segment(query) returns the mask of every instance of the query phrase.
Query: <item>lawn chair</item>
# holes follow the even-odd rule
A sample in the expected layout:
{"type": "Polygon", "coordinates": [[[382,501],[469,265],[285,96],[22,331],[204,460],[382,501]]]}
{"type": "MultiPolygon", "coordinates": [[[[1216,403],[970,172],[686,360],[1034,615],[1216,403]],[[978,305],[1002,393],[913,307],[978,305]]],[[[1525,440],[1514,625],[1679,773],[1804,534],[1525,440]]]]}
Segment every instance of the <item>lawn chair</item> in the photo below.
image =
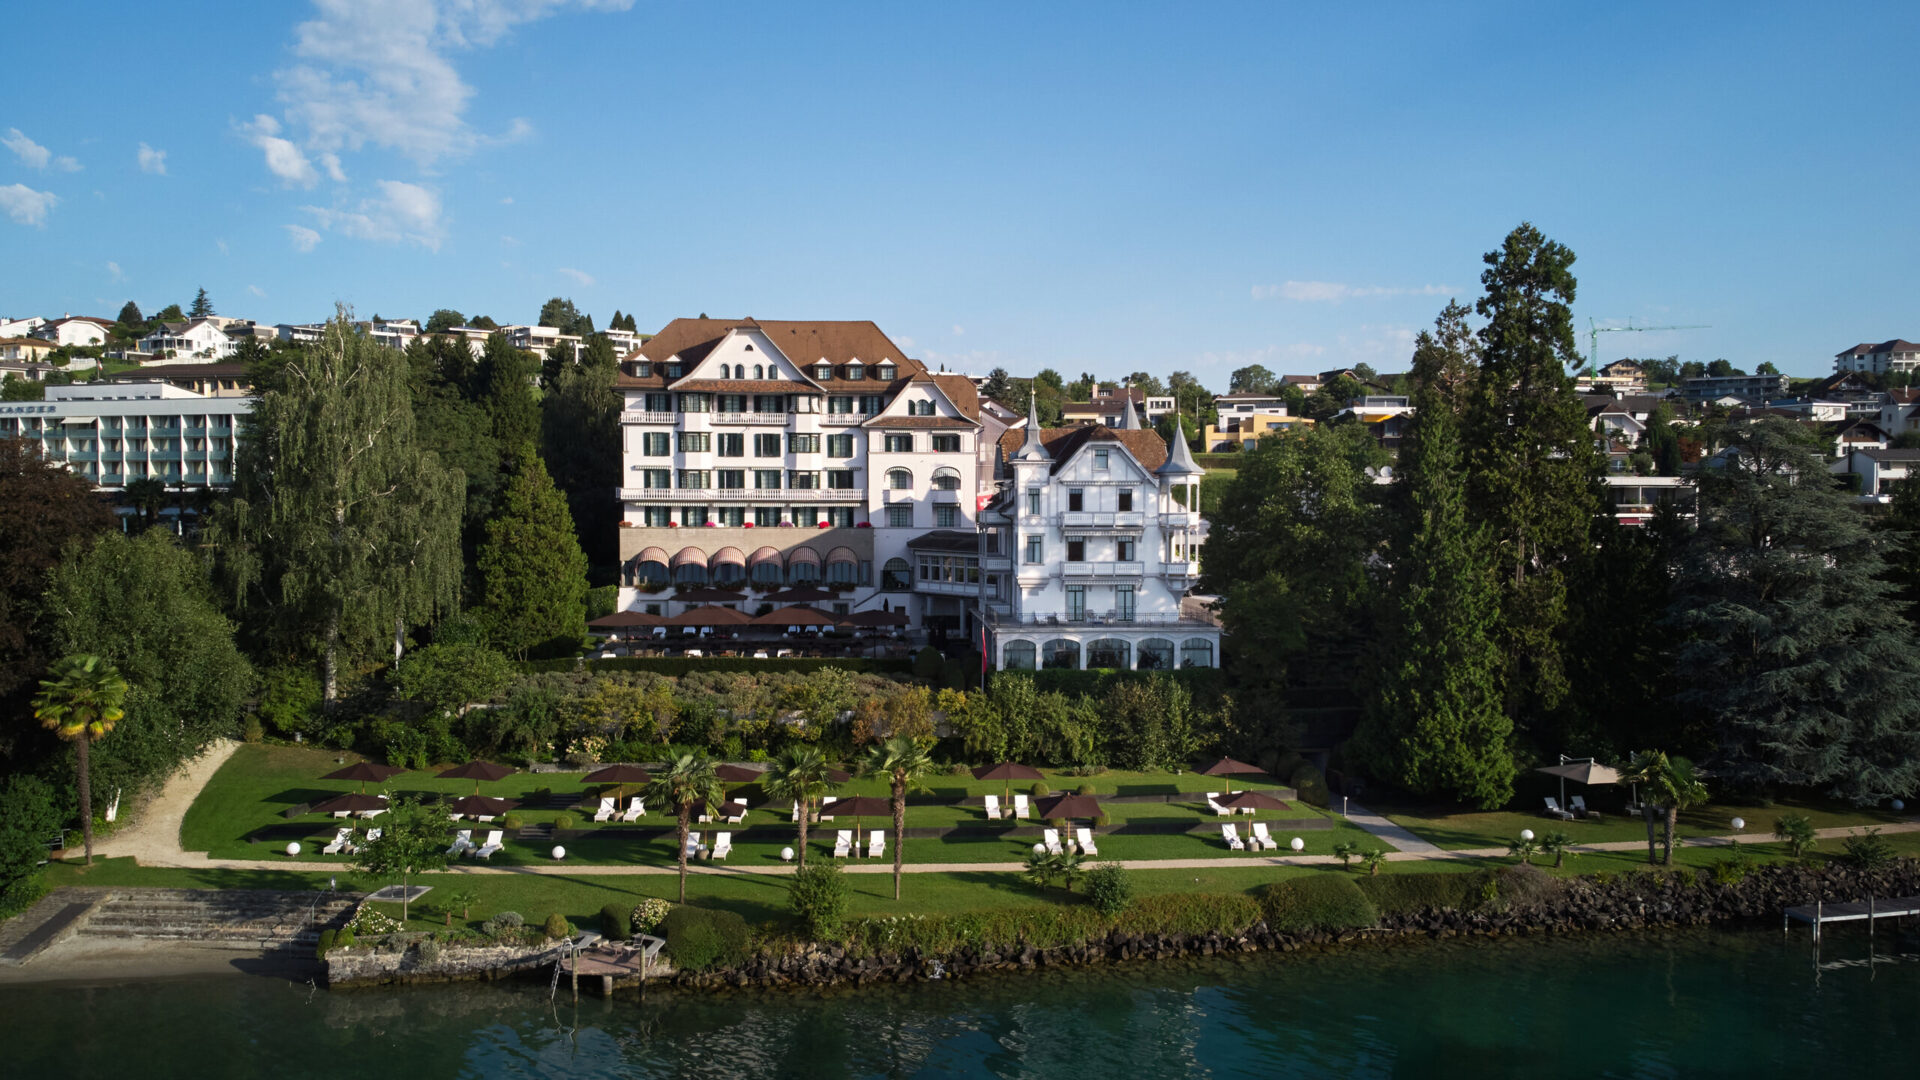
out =
{"type": "Polygon", "coordinates": [[[733,799],[727,805],[726,822],[730,824],[742,824],[749,808],[745,799],[733,799]]]}
{"type": "Polygon", "coordinates": [[[496,819],[491,815],[475,815],[474,820],[479,823],[486,824],[493,822],[496,819]]]}
{"type": "Polygon", "coordinates": [[[474,846],[471,839],[472,833],[471,829],[458,830],[455,840],[446,853],[449,857],[456,857],[463,855],[474,846]]]}
{"type": "Polygon", "coordinates": [[[1043,830],[1042,839],[1047,854],[1060,855],[1064,853],[1057,829],[1048,828],[1043,830]]]}
{"type": "Polygon", "coordinates": [[[333,812],[332,816],[337,819],[346,819],[352,817],[352,811],[341,810],[333,812]]]}
{"type": "Polygon", "coordinates": [[[802,813],[800,802],[797,799],[791,802],[792,809],[791,812],[791,820],[797,824],[801,819],[802,813]]]}
{"type": "Polygon", "coordinates": [[[870,830],[870,836],[867,853],[868,858],[879,858],[885,851],[885,831],[880,829],[870,830]]]}
{"type": "Polygon", "coordinates": [[[359,812],[362,819],[369,820],[387,812],[387,808],[379,808],[359,812]]]}
{"type": "Polygon", "coordinates": [[[1582,795],[1574,795],[1569,798],[1569,808],[1575,816],[1582,819],[1597,816],[1595,812],[1589,809],[1582,795]]]}
{"type": "Polygon", "coordinates": [[[333,840],[322,849],[322,854],[339,854],[350,850],[351,828],[342,828],[337,830],[333,840]]]}
{"type": "Polygon", "coordinates": [[[1029,815],[1028,795],[1021,794],[1013,796],[1014,805],[1013,810],[1015,819],[1026,819],[1029,815]]]}
{"type": "Polygon", "coordinates": [[[1221,828],[1222,836],[1230,850],[1245,851],[1245,845],[1240,837],[1234,824],[1230,823],[1222,823],[1221,828]]]}
{"type": "Polygon", "coordinates": [[[503,850],[503,830],[490,830],[487,835],[484,844],[472,852],[474,857],[490,860],[492,855],[503,850]]]}
{"type": "Polygon", "coordinates": [[[716,860],[725,860],[731,851],[731,840],[732,834],[728,832],[719,832],[717,836],[709,857],[716,860]]]}
{"type": "Polygon", "coordinates": [[[378,841],[383,835],[384,830],[380,828],[375,828],[369,830],[366,836],[366,843],[372,843],[378,841]]]}
{"type": "Polygon", "coordinates": [[[1094,842],[1092,829],[1088,827],[1080,827],[1075,830],[1077,842],[1080,849],[1084,854],[1098,856],[1098,850],[1094,842]]]}
{"type": "Polygon", "coordinates": [[[627,809],[618,819],[624,822],[630,822],[637,821],[644,813],[644,800],[639,797],[631,797],[627,809]]]}
{"type": "Polygon", "coordinates": [[[837,830],[833,852],[833,858],[845,858],[851,855],[854,842],[854,830],[837,830]]]}
{"type": "Polygon", "coordinates": [[[1266,849],[1277,849],[1279,845],[1277,841],[1269,835],[1267,822],[1255,822],[1250,825],[1250,834],[1249,841],[1255,851],[1266,849]]]}
{"type": "Polygon", "coordinates": [[[608,822],[616,815],[616,799],[609,797],[602,797],[599,802],[599,807],[593,817],[594,822],[608,822]]]}
{"type": "Polygon", "coordinates": [[[1001,809],[999,803],[999,797],[990,795],[984,796],[985,814],[989,820],[998,820],[1001,815],[1001,809]]]}
{"type": "Polygon", "coordinates": [[[1212,809],[1216,816],[1225,817],[1231,816],[1234,811],[1220,804],[1210,792],[1207,796],[1208,806],[1212,809]]]}
{"type": "Polygon", "coordinates": [[[1562,820],[1572,820],[1574,815],[1560,807],[1554,797],[1545,797],[1545,813],[1549,816],[1562,820]]]}
{"type": "Polygon", "coordinates": [[[818,820],[821,822],[830,822],[835,820],[834,816],[827,811],[831,808],[831,804],[838,800],[838,796],[822,796],[821,807],[818,820]]]}
{"type": "Polygon", "coordinates": [[[702,849],[699,834],[695,833],[689,833],[686,843],[686,855],[688,859],[697,859],[702,849]]]}

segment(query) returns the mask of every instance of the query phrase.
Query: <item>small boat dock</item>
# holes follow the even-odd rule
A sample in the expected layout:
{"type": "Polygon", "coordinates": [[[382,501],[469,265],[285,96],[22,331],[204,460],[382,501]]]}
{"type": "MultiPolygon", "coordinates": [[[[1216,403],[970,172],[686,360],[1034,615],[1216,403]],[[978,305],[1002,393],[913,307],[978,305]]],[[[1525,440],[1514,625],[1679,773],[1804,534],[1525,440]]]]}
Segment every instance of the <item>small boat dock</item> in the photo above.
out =
{"type": "Polygon", "coordinates": [[[1814,942],[1820,941],[1822,927],[1827,923],[1857,921],[1867,921],[1871,933],[1875,920],[1920,915],[1920,895],[1899,898],[1884,899],[1868,898],[1864,900],[1833,903],[1817,902],[1813,905],[1804,905],[1785,908],[1783,915],[1783,933],[1794,920],[1812,926],[1814,942]]]}

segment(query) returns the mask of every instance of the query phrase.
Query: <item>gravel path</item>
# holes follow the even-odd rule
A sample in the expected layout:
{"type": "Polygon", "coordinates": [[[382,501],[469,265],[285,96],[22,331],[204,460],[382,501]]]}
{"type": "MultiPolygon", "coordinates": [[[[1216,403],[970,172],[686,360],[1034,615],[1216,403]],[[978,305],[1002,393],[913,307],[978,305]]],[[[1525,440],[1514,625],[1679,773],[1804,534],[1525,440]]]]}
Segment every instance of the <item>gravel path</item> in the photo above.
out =
{"type": "Polygon", "coordinates": [[[186,765],[165,783],[161,790],[139,813],[138,819],[95,845],[95,857],[135,857],[142,866],[203,867],[212,863],[205,854],[189,854],[181,848],[180,830],[186,812],[205,785],[241,744],[233,740],[220,740],[186,765]]]}

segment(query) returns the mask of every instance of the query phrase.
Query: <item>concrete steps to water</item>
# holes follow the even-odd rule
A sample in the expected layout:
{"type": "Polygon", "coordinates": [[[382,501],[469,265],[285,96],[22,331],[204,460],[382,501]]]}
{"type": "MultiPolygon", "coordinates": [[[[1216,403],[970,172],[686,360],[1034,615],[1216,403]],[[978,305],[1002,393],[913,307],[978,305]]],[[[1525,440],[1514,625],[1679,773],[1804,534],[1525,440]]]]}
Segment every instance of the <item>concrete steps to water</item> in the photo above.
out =
{"type": "Polygon", "coordinates": [[[95,910],[79,933],[85,938],[187,941],[237,948],[256,949],[312,947],[321,929],[344,924],[358,900],[358,895],[252,891],[141,890],[122,890],[95,910]]]}

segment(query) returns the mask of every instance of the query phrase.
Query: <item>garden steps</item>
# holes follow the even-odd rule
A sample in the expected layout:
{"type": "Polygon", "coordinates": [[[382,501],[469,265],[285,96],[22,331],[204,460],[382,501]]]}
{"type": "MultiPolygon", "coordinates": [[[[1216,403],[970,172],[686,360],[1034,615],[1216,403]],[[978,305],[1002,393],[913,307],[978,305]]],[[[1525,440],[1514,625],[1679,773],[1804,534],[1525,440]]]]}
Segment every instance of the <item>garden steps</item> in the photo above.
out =
{"type": "Polygon", "coordinates": [[[343,925],[360,897],[356,894],[239,890],[219,891],[147,889],[122,889],[95,911],[79,934],[85,938],[187,941],[239,949],[296,948],[314,945],[323,927],[343,925]]]}

